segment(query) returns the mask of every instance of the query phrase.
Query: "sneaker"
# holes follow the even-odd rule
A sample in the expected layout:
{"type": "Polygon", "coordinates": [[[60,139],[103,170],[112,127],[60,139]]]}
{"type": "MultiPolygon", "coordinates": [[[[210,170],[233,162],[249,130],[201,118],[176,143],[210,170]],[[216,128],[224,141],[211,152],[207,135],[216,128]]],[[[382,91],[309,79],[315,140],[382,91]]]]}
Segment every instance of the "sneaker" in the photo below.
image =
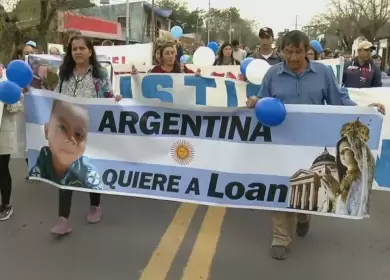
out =
{"type": "Polygon", "coordinates": [[[6,205],[0,205],[0,221],[4,221],[8,220],[12,215],[13,213],[13,209],[10,205],[4,206],[6,205]]]}
{"type": "Polygon", "coordinates": [[[51,228],[50,232],[53,234],[61,236],[68,234],[72,232],[72,229],[69,224],[68,219],[61,217],[60,216],[59,220],[55,226],[51,228]]]}
{"type": "Polygon", "coordinates": [[[88,223],[92,224],[99,223],[101,219],[102,215],[102,212],[100,207],[96,206],[90,206],[89,212],[87,216],[87,219],[88,223]]]}
{"type": "Polygon", "coordinates": [[[287,247],[279,245],[276,245],[271,247],[271,255],[273,259],[280,260],[286,260],[288,256],[288,251],[289,251],[287,247]]]}
{"type": "Polygon", "coordinates": [[[297,222],[297,225],[296,232],[299,237],[304,237],[308,234],[310,227],[310,220],[309,220],[305,222],[297,222]]]}

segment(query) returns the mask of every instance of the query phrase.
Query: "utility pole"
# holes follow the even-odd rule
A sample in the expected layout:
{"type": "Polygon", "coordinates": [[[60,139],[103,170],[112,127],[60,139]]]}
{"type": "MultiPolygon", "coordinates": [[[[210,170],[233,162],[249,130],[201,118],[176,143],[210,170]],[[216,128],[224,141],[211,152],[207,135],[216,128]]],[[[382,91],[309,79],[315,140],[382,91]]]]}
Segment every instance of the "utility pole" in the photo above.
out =
{"type": "Polygon", "coordinates": [[[126,3],[126,45],[129,45],[130,37],[130,7],[129,0],[127,0],[126,3]]]}
{"type": "Polygon", "coordinates": [[[153,46],[155,42],[156,33],[155,35],[155,0],[152,0],[152,13],[151,17],[152,25],[152,33],[151,31],[153,46]]]}
{"type": "Polygon", "coordinates": [[[196,30],[196,35],[195,40],[196,38],[196,43],[199,43],[199,14],[197,15],[196,30]]]}
{"type": "Polygon", "coordinates": [[[295,30],[298,30],[298,15],[296,15],[295,20],[295,30]]]}
{"type": "Polygon", "coordinates": [[[209,0],[208,12],[207,27],[207,40],[209,44],[210,41],[210,16],[211,4],[211,0],[209,0]]]}
{"type": "Polygon", "coordinates": [[[231,18],[232,16],[230,12],[229,17],[229,43],[232,43],[232,27],[231,18]]]}

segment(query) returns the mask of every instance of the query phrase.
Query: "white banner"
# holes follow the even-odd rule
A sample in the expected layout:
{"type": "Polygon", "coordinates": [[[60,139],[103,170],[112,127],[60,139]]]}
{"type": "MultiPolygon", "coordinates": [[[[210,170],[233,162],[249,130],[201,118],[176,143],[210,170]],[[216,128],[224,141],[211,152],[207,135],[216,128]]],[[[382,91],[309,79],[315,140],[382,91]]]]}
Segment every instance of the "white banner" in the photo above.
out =
{"type": "MultiPolygon", "coordinates": [[[[239,80],[241,72],[240,70],[240,66],[219,66],[199,67],[195,65],[191,64],[185,65],[190,69],[196,72],[197,68],[201,70],[201,76],[215,76],[224,77],[228,78],[233,76],[229,74],[231,74],[239,80]]],[[[113,85],[114,91],[118,91],[121,77],[125,77],[130,75],[132,67],[134,65],[137,69],[139,73],[146,73],[154,67],[149,65],[126,64],[114,64],[113,67],[114,74],[113,85]]],[[[344,58],[338,59],[331,59],[316,61],[331,67],[341,87],[342,81],[342,76],[344,64],[344,58]]]]}
{"type": "MultiPolygon", "coordinates": [[[[43,181],[64,189],[160,199],[230,207],[286,211],[355,219],[366,217],[369,211],[369,202],[382,123],[382,116],[370,107],[356,107],[287,105],[287,118],[279,127],[267,128],[257,121],[253,110],[242,108],[205,107],[149,101],[145,103],[131,99],[124,99],[118,104],[109,99],[78,98],[40,90],[34,90],[25,97],[27,142],[30,179],[43,181]]],[[[197,93],[195,84],[182,89],[174,88],[171,96],[191,100],[197,93]]],[[[178,85],[180,78],[183,82],[187,76],[176,75],[171,77],[178,85]]],[[[153,96],[153,89],[143,88],[143,96],[153,96]]],[[[218,96],[226,95],[225,89],[220,86],[218,96]]],[[[223,78],[216,78],[216,85],[224,84],[223,78]]]]}
{"type": "Polygon", "coordinates": [[[112,64],[128,64],[141,65],[139,66],[146,65],[152,65],[152,61],[153,45],[152,43],[147,43],[145,44],[122,45],[114,46],[94,46],[95,50],[98,56],[105,56],[111,59],[112,64]]]}

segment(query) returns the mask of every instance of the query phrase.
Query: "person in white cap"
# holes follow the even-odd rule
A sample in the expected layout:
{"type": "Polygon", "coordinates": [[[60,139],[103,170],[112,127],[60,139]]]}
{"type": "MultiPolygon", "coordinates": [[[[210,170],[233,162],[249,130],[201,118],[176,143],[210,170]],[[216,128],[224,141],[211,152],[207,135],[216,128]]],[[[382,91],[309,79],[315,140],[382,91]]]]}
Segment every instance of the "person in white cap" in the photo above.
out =
{"type": "Polygon", "coordinates": [[[29,41],[24,45],[29,46],[33,49],[34,52],[32,53],[36,54],[37,52],[37,46],[36,42],[29,40],[31,41],[29,41]]]}
{"type": "Polygon", "coordinates": [[[376,49],[371,42],[366,41],[362,41],[358,46],[357,56],[350,62],[348,62],[344,65],[343,78],[343,86],[351,88],[361,88],[382,87],[382,77],[380,68],[373,62],[372,57],[372,51],[376,49]]]}

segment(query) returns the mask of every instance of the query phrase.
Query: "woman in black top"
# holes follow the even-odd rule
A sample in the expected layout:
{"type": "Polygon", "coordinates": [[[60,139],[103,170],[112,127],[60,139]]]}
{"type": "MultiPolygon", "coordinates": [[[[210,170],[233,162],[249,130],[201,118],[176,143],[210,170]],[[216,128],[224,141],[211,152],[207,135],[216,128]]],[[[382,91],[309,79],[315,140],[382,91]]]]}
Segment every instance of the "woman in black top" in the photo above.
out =
{"type": "Polygon", "coordinates": [[[215,65],[240,65],[240,62],[234,59],[233,56],[233,49],[231,44],[227,42],[225,42],[225,43],[221,45],[220,50],[219,48],[218,56],[214,64],[215,65]]]}

